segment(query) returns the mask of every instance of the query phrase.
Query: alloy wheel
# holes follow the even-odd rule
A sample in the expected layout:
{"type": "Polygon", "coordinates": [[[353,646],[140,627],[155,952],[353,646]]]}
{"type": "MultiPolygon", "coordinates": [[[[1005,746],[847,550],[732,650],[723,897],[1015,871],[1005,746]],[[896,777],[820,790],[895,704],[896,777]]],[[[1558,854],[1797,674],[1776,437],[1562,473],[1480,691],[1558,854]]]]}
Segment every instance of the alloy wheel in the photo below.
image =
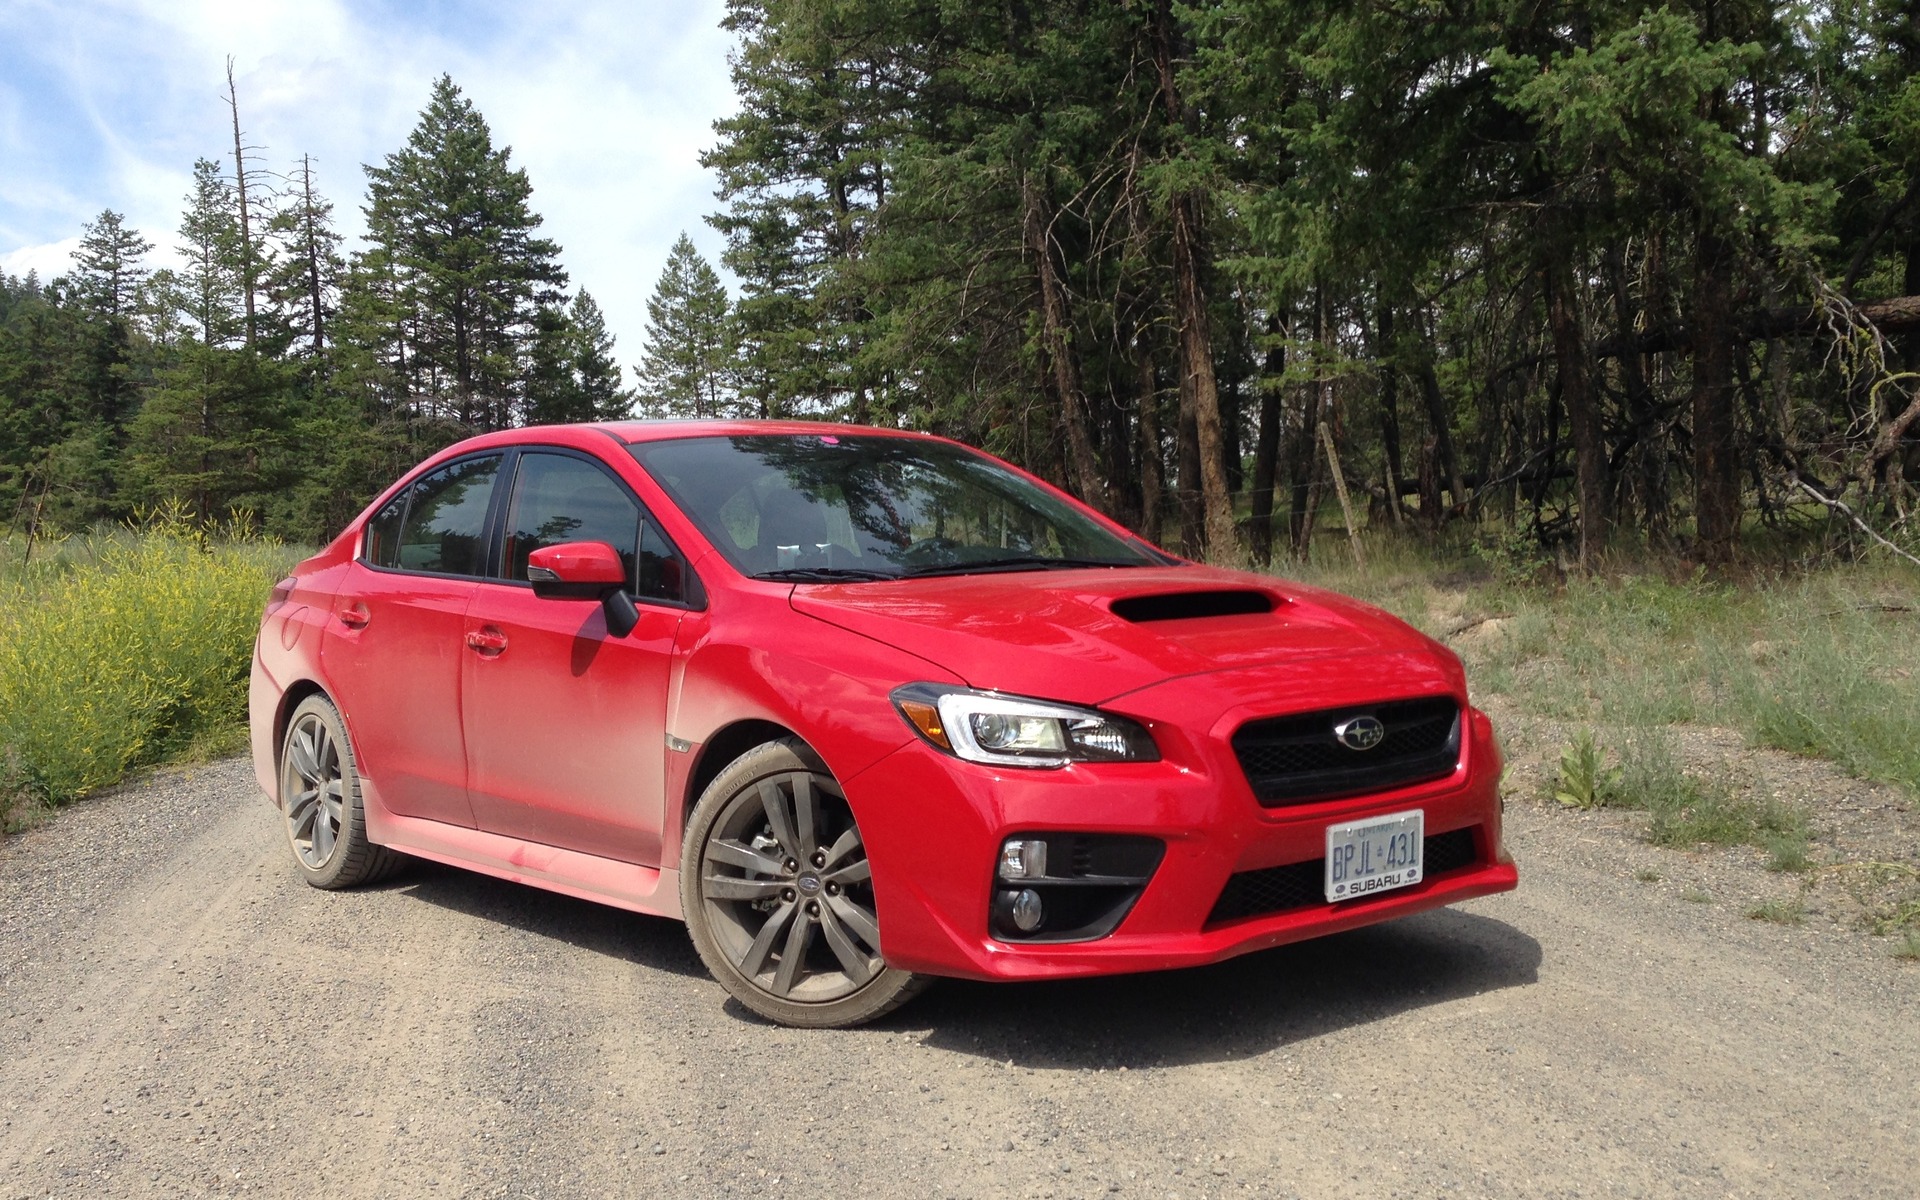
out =
{"type": "Polygon", "coordinates": [[[731,798],[709,831],[701,853],[699,889],[705,916],[722,953],[742,978],[770,997],[793,1003],[828,1003],[855,994],[884,972],[869,867],[861,836],[843,794],[828,774],[801,770],[760,778],[731,798]]]}
{"type": "Polygon", "coordinates": [[[318,713],[309,712],[298,717],[286,743],[286,760],[288,776],[286,818],[293,847],[302,864],[316,871],[328,864],[339,842],[344,814],[344,780],[339,745],[318,713]]]}

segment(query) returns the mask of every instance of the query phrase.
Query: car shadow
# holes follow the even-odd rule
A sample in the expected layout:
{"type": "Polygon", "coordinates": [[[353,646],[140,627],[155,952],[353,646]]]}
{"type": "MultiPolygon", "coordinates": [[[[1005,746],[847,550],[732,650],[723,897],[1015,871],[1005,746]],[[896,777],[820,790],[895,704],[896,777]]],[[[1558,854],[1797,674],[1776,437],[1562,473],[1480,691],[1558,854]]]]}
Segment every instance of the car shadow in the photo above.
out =
{"type": "Polygon", "coordinates": [[[644,967],[701,979],[708,977],[680,921],[643,915],[470,871],[417,860],[386,888],[409,898],[644,967]]]}
{"type": "Polygon", "coordinates": [[[1498,919],[1444,908],[1371,927],[1251,954],[1211,966],[1149,974],[1024,984],[944,981],[885,1023],[895,1028],[925,1028],[928,1046],[1033,1068],[1131,1068],[1191,1064],[1256,1054],[1427,1006],[1536,982],[1543,949],[1535,939],[1498,919]]]}

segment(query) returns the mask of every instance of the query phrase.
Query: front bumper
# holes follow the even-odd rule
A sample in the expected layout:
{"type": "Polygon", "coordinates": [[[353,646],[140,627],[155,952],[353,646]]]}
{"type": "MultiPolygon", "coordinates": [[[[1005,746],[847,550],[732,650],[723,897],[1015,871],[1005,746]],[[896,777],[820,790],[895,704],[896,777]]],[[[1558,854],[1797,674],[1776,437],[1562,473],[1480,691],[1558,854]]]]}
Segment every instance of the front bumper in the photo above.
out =
{"type": "Polygon", "coordinates": [[[982,979],[1039,979],[1146,971],[1198,965],[1515,888],[1518,873],[1501,842],[1500,755],[1487,717],[1465,707],[1460,763],[1447,778],[1383,792],[1279,808],[1260,807],[1224,736],[1248,714],[1230,709],[1199,743],[1183,740],[1179,727],[1146,713],[1116,710],[1151,720],[1167,759],[1158,763],[1077,765],[1055,770],[999,769],[960,762],[916,740],[844,783],[862,829],[873,871],[885,959],[895,967],[938,975],[982,979]],[[1007,837],[1036,830],[1145,835],[1164,841],[1166,854],[1138,900],[1112,933],[1089,941],[1038,943],[996,939],[988,930],[998,848],[1007,837]],[[1210,922],[1215,904],[1235,873],[1319,860],[1324,854],[1328,824],[1414,808],[1424,809],[1427,837],[1471,829],[1475,849],[1472,864],[1431,875],[1416,885],[1338,904],[1315,902],[1264,915],[1210,922]]]}

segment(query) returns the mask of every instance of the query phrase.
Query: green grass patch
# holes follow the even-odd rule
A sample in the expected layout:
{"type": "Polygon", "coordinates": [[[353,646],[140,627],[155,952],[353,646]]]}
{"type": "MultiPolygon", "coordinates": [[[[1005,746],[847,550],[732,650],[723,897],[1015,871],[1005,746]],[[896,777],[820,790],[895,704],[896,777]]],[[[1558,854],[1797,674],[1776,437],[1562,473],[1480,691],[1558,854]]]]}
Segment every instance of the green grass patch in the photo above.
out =
{"type": "Polygon", "coordinates": [[[31,561],[22,542],[0,543],[0,764],[0,805],[63,804],[121,780],[130,770],[187,752],[206,755],[211,747],[237,748],[233,731],[244,722],[246,676],[253,637],[268,589],[299,555],[292,549],[246,537],[214,539],[176,520],[137,531],[115,531],[34,549],[31,561]]]}
{"type": "Polygon", "coordinates": [[[1279,566],[1278,573],[1351,594],[1387,609],[1464,650],[1475,689],[1509,696],[1535,714],[1581,726],[1611,729],[1690,723],[1739,728],[1751,743],[1831,760],[1855,775],[1894,784],[1920,797],[1920,573],[1899,563],[1840,564],[1800,572],[1719,579],[1648,556],[1618,557],[1591,576],[1562,576],[1544,556],[1524,554],[1515,542],[1462,531],[1435,545],[1378,533],[1371,537],[1364,571],[1330,545],[1317,551],[1320,562],[1279,566]]]}
{"type": "Polygon", "coordinates": [[[1791,898],[1767,901],[1749,908],[1746,913],[1749,918],[1784,925],[1798,925],[1804,923],[1805,905],[1803,898],[1797,895],[1791,898]]]}

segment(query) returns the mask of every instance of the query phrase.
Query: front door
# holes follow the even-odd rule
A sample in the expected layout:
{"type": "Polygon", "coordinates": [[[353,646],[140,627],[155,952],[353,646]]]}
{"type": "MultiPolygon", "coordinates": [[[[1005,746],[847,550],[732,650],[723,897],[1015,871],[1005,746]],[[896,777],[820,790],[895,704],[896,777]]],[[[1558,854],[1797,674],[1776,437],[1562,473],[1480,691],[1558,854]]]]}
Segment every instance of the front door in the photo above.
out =
{"type": "Polygon", "coordinates": [[[499,579],[480,584],[465,623],[472,646],[464,651],[462,703],[470,794],[479,828],[516,838],[646,865],[661,863],[666,704],[675,632],[682,617],[680,564],[631,494],[609,471],[581,454],[531,450],[520,453],[507,506],[499,579]],[[574,541],[605,541],[622,556],[641,620],[626,637],[611,637],[598,601],[538,599],[525,579],[528,555],[538,547],[574,541]]]}

